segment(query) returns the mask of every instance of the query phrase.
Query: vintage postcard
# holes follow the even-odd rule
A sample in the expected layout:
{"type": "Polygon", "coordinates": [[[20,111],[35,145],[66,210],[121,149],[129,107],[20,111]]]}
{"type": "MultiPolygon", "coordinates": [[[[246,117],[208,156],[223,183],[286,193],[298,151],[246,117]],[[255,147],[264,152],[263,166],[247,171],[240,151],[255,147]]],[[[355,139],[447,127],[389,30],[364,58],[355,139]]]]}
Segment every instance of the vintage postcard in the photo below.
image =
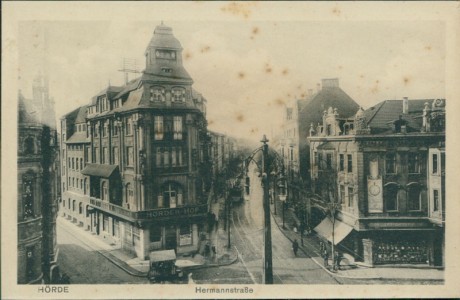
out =
{"type": "Polygon", "coordinates": [[[2,299],[328,298],[333,297],[459,297],[458,276],[459,223],[457,219],[458,135],[460,48],[460,11],[458,2],[201,2],[141,2],[129,1],[99,2],[2,2],[2,299]]]}

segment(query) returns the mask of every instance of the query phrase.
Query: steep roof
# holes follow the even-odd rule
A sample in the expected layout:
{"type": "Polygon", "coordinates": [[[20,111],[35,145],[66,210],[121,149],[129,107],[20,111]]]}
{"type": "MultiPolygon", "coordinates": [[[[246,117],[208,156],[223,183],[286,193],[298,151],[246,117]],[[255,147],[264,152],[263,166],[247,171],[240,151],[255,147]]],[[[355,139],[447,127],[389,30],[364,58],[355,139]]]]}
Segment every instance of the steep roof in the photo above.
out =
{"type": "Polygon", "coordinates": [[[307,133],[311,123],[315,125],[322,122],[323,112],[330,107],[337,108],[339,114],[339,118],[348,118],[355,115],[359,108],[359,105],[339,87],[323,87],[322,90],[312,96],[311,100],[307,101],[302,105],[303,107],[299,114],[301,132],[302,131],[307,133]]]}
{"type": "Polygon", "coordinates": [[[408,113],[403,115],[403,100],[385,100],[364,111],[365,118],[373,133],[380,133],[386,131],[392,130],[392,123],[396,120],[398,120],[401,114],[403,120],[407,122],[408,131],[420,131],[422,121],[420,117],[422,115],[425,102],[430,102],[434,99],[417,99],[415,100],[408,100],[408,113]]]}
{"type": "Polygon", "coordinates": [[[158,26],[154,29],[154,34],[147,48],[147,49],[152,47],[157,48],[167,48],[182,49],[182,47],[178,39],[174,37],[173,33],[172,32],[172,28],[162,24],[158,26]]]}
{"type": "Polygon", "coordinates": [[[75,123],[82,123],[86,122],[87,110],[87,105],[85,105],[80,107],[75,120],[75,123]]]}
{"type": "Polygon", "coordinates": [[[90,143],[90,139],[86,137],[86,132],[75,132],[70,138],[65,141],[66,144],[86,143],[90,143]]]}
{"type": "Polygon", "coordinates": [[[37,115],[35,111],[31,111],[31,110],[26,103],[26,102],[30,102],[20,93],[19,92],[18,99],[18,124],[25,123],[38,123],[37,115]]]}

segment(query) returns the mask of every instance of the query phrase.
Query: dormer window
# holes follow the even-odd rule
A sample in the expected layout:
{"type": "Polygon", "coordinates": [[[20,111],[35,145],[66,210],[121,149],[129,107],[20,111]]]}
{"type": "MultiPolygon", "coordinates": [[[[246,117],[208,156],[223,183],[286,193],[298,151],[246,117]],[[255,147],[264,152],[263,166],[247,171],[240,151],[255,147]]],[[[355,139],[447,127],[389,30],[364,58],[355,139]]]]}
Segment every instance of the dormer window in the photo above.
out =
{"type": "Polygon", "coordinates": [[[165,99],[165,90],[164,88],[156,87],[151,87],[150,90],[150,101],[159,101],[163,102],[165,99]]]}
{"type": "Polygon", "coordinates": [[[172,100],[175,102],[185,102],[185,92],[186,92],[184,88],[173,88],[172,91],[172,100]]]}

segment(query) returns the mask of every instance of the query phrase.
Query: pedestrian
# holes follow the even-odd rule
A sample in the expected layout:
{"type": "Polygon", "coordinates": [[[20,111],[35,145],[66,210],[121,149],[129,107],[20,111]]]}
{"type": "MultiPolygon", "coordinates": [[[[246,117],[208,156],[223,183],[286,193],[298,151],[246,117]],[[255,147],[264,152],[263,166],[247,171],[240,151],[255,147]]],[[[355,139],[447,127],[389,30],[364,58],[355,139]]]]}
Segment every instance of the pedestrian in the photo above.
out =
{"type": "Polygon", "coordinates": [[[212,245],[211,249],[212,247],[213,256],[217,255],[216,254],[216,247],[217,246],[213,245],[212,245]]]}
{"type": "Polygon", "coordinates": [[[328,259],[329,257],[328,252],[326,248],[325,249],[324,247],[323,251],[322,255],[323,253],[324,265],[326,267],[328,267],[328,259]]]}
{"type": "Polygon", "coordinates": [[[295,239],[292,246],[295,256],[297,255],[297,253],[299,246],[297,240],[295,239]]]}

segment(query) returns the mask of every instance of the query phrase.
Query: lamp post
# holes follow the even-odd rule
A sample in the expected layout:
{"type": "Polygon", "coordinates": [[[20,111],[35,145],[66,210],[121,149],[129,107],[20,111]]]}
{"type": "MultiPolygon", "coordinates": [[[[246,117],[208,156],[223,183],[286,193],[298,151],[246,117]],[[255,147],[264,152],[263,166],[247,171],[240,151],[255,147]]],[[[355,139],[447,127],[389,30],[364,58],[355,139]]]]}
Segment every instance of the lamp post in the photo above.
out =
{"type": "Polygon", "coordinates": [[[264,135],[261,141],[263,144],[262,151],[263,149],[263,165],[262,170],[263,192],[263,198],[264,220],[264,280],[263,284],[273,284],[272,254],[271,226],[270,214],[269,197],[269,179],[270,174],[269,172],[268,149],[268,140],[265,135],[264,135]]]}

